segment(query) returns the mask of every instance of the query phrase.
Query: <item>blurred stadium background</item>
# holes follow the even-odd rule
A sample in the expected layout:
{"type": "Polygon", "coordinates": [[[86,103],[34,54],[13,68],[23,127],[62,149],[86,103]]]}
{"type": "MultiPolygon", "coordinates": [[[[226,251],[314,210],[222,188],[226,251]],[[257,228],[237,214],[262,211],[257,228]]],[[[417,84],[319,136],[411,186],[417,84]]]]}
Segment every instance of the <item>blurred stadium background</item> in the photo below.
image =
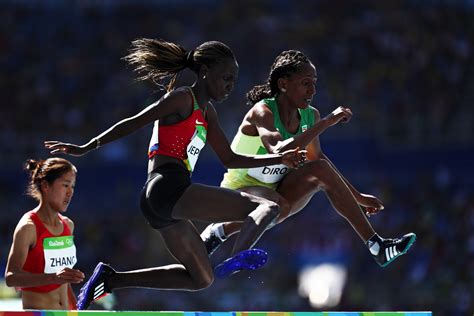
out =
{"type": "MultiPolygon", "coordinates": [[[[48,153],[42,146],[43,140],[60,140],[83,143],[121,119],[135,113],[160,96],[162,92],[148,84],[134,82],[134,75],[121,59],[126,53],[130,41],[139,37],[161,38],[179,43],[190,49],[207,40],[222,40],[233,49],[240,64],[239,82],[229,100],[217,106],[222,124],[230,141],[247,109],[243,95],[255,84],[263,82],[276,55],[285,49],[300,49],[309,56],[318,69],[317,93],[313,103],[324,116],[339,105],[350,106],[355,114],[350,123],[333,127],[321,136],[323,150],[360,191],[375,194],[385,202],[386,210],[370,220],[382,236],[396,236],[409,231],[417,232],[419,238],[411,253],[384,269],[378,267],[349,225],[331,209],[323,194],[318,194],[303,212],[265,234],[258,245],[272,255],[265,269],[254,273],[241,273],[225,280],[218,280],[208,289],[195,293],[126,289],[117,291],[113,297],[98,307],[125,310],[181,310],[204,311],[259,310],[295,311],[332,310],[433,310],[436,315],[466,315],[474,312],[474,41],[474,2],[470,0],[319,1],[105,0],[0,0],[0,149],[0,270],[4,271],[14,228],[21,215],[36,204],[23,194],[28,179],[21,164],[28,158],[46,158],[48,153]]],[[[81,158],[70,158],[79,169],[76,193],[67,214],[75,221],[79,262],[77,267],[89,275],[98,261],[110,262],[120,270],[155,266],[169,263],[171,259],[158,234],[147,225],[138,208],[138,196],[146,175],[146,153],[152,126],[81,158]]],[[[224,170],[211,149],[206,149],[193,178],[197,182],[218,185],[224,170]]],[[[0,305],[4,309],[16,294],[0,280],[0,305]]],[[[224,258],[229,248],[227,244],[211,259],[215,262],[224,258]]],[[[187,83],[192,77],[186,74],[181,83],[187,83]]]]}

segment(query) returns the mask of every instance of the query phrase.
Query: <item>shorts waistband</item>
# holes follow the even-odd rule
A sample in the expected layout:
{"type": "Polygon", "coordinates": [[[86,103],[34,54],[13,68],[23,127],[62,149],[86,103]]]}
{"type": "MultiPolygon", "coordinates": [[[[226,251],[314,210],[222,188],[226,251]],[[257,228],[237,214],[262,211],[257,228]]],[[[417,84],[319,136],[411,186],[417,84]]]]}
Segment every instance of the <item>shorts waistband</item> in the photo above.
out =
{"type": "Polygon", "coordinates": [[[184,172],[189,176],[191,176],[190,172],[183,166],[179,164],[170,162],[171,163],[166,163],[157,167],[150,172],[148,174],[147,179],[149,179],[155,175],[157,173],[161,173],[169,171],[184,172]]]}

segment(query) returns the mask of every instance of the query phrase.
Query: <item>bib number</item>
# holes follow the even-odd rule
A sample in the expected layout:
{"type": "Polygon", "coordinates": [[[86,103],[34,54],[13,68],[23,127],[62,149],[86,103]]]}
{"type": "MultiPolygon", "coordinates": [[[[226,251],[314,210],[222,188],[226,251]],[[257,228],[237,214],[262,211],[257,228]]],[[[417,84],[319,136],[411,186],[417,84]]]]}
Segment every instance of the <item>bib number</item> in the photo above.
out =
{"type": "Polygon", "coordinates": [[[203,125],[196,125],[196,130],[187,148],[187,159],[184,161],[189,171],[192,172],[194,169],[201,151],[204,148],[207,134],[207,132],[203,125]]]}
{"type": "Polygon", "coordinates": [[[267,166],[256,168],[252,168],[248,169],[248,175],[264,183],[272,184],[278,182],[288,173],[289,169],[286,165],[281,164],[277,165],[267,166]]]}
{"type": "Polygon", "coordinates": [[[73,240],[73,236],[63,236],[59,237],[52,237],[43,239],[43,244],[45,263],[44,273],[55,273],[66,267],[71,268],[77,263],[76,250],[73,240]]]}

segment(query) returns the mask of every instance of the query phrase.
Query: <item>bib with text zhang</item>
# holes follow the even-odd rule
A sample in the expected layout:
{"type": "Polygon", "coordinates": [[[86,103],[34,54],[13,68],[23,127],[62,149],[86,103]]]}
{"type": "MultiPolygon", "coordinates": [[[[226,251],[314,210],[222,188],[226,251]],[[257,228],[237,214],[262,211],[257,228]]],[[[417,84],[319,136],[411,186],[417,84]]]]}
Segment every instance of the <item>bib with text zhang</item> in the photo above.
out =
{"type": "Polygon", "coordinates": [[[201,150],[204,148],[206,140],[207,132],[206,128],[202,125],[197,124],[195,132],[190,142],[187,147],[187,159],[184,161],[189,171],[192,172],[194,169],[199,156],[201,150]]]}
{"type": "Polygon", "coordinates": [[[289,169],[286,165],[282,164],[277,165],[267,166],[261,167],[248,169],[248,175],[264,183],[272,184],[278,182],[288,173],[289,169]]]}
{"type": "Polygon", "coordinates": [[[76,248],[73,240],[74,236],[61,236],[59,237],[50,237],[44,239],[43,244],[45,263],[44,273],[55,273],[66,267],[71,268],[77,263],[76,248]]]}

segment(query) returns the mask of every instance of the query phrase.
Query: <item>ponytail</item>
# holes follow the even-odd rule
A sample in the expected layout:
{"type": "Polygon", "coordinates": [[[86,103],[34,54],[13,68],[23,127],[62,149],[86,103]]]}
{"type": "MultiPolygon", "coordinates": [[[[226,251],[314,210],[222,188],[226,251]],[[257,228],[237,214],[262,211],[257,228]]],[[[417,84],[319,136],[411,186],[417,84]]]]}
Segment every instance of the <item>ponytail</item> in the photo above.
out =
{"type": "Polygon", "coordinates": [[[264,84],[255,86],[248,92],[247,92],[246,96],[248,100],[250,105],[256,104],[257,103],[263,99],[272,97],[274,95],[271,90],[269,82],[264,84]]]}
{"type": "Polygon", "coordinates": [[[189,61],[192,57],[182,46],[162,40],[142,38],[133,41],[128,55],[122,58],[133,67],[135,71],[141,76],[136,80],[149,80],[160,87],[165,88],[168,92],[174,89],[180,71],[188,67],[190,63],[189,61]],[[163,82],[169,77],[169,82],[166,88],[163,82]]]}
{"type": "Polygon", "coordinates": [[[128,64],[134,67],[134,69],[140,76],[137,80],[149,80],[160,87],[165,89],[169,92],[174,90],[181,71],[188,68],[198,74],[201,65],[211,66],[225,58],[230,58],[235,59],[233,52],[227,45],[217,41],[211,41],[203,43],[194,49],[189,51],[177,44],[163,40],[142,38],[133,41],[128,55],[123,58],[128,64]],[[164,81],[169,78],[169,84],[165,87],[164,81]]]}

